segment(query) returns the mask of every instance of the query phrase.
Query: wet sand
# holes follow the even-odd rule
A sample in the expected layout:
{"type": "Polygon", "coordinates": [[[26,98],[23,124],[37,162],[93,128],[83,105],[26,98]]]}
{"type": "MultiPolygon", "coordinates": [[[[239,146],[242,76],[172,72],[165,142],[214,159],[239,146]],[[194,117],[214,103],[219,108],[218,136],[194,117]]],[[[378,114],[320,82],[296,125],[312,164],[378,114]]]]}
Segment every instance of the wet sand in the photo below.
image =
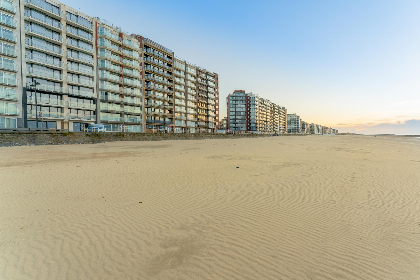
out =
{"type": "Polygon", "coordinates": [[[309,136],[305,137],[276,137],[251,139],[147,142],[119,142],[90,145],[14,147],[0,149],[0,279],[266,279],[420,279],[420,139],[405,137],[328,136],[309,136]]]}

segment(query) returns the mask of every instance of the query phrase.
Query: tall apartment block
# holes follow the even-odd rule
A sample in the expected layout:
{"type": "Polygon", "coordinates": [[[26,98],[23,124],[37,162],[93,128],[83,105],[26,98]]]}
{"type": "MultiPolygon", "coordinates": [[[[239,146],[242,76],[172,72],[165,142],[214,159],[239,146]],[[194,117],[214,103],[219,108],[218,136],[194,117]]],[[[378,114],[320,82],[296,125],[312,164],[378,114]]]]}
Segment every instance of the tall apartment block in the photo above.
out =
{"type": "Polygon", "coordinates": [[[300,116],[299,116],[296,114],[288,114],[287,117],[287,132],[293,134],[297,134],[301,132],[301,121],[300,116]]]}
{"type": "Polygon", "coordinates": [[[219,94],[217,74],[175,58],[174,52],[153,41],[136,34],[129,34],[112,24],[99,18],[89,16],[57,1],[51,0],[25,0],[18,2],[0,0],[0,10],[2,14],[0,24],[0,128],[36,128],[37,124],[42,128],[55,128],[82,131],[91,123],[103,123],[108,131],[150,132],[156,131],[179,132],[214,132],[218,122],[218,104],[219,94]]]}
{"type": "Polygon", "coordinates": [[[287,129],[287,122],[286,118],[287,112],[286,108],[275,104],[266,99],[260,97],[251,93],[246,93],[242,90],[235,91],[227,97],[227,129],[231,131],[246,132],[273,133],[286,133],[287,129]]]}

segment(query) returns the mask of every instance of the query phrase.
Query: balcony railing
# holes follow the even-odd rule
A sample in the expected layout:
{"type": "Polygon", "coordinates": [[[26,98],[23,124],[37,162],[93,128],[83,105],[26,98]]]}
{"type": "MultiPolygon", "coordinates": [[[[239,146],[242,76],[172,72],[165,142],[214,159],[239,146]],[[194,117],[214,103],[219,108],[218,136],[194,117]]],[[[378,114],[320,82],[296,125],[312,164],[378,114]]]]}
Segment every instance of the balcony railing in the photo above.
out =
{"type": "Polygon", "coordinates": [[[14,6],[12,2],[8,1],[1,0],[0,3],[0,9],[13,13],[16,13],[16,7],[14,6]]]}
{"type": "Polygon", "coordinates": [[[94,98],[95,97],[95,93],[93,92],[83,90],[79,90],[71,89],[71,87],[68,91],[69,94],[78,96],[90,98],[94,98]]]}
{"type": "Polygon", "coordinates": [[[0,38],[8,41],[15,42],[16,44],[17,40],[17,36],[15,35],[11,35],[13,34],[6,33],[2,31],[4,29],[0,29],[0,38]]]}
{"type": "MultiPolygon", "coordinates": [[[[56,99],[53,99],[41,97],[36,100],[38,105],[46,105],[64,107],[65,105],[65,101],[56,99]]],[[[27,99],[27,103],[30,104],[35,104],[35,97],[31,97],[33,98],[27,99]]]]}
{"type": "Polygon", "coordinates": [[[93,69],[87,69],[83,67],[81,67],[77,65],[71,64],[67,64],[67,68],[68,70],[72,70],[78,72],[90,75],[93,75],[93,69]]]}
{"type": "Polygon", "coordinates": [[[105,115],[101,114],[101,120],[104,121],[120,122],[122,121],[122,118],[120,117],[105,115]]]}
{"type": "Polygon", "coordinates": [[[73,102],[69,101],[68,103],[68,107],[75,108],[79,108],[91,110],[95,110],[96,108],[96,104],[84,103],[77,102],[73,102]]]}
{"type": "MultiPolygon", "coordinates": [[[[45,118],[63,119],[65,119],[65,115],[63,113],[59,112],[40,111],[39,111],[38,112],[38,117],[45,118]]],[[[32,111],[28,111],[28,118],[36,118],[37,112],[34,110],[30,110],[32,111]]]]}
{"type": "Polygon", "coordinates": [[[10,100],[17,101],[19,100],[19,96],[18,94],[14,92],[10,92],[4,91],[4,88],[0,88],[3,90],[0,90],[0,99],[6,100],[10,100]]]}
{"type": "Polygon", "coordinates": [[[62,24],[60,22],[56,21],[47,21],[45,16],[43,19],[33,17],[30,13],[29,15],[25,15],[24,18],[29,20],[29,19],[33,20],[39,24],[39,23],[44,24],[51,28],[52,27],[53,29],[57,29],[61,30],[62,28],[62,24]]]}
{"type": "Polygon", "coordinates": [[[19,115],[19,111],[20,112],[18,108],[12,107],[0,107],[0,114],[7,115],[19,115]]]}
{"type": "Polygon", "coordinates": [[[75,120],[90,121],[95,121],[96,119],[96,115],[92,115],[76,114],[68,114],[68,118],[69,120],[73,120],[77,119],[75,120]]]}
{"type": "Polygon", "coordinates": [[[71,83],[75,83],[80,84],[86,86],[92,87],[93,85],[93,81],[91,80],[80,78],[72,76],[67,76],[67,82],[71,83]]]}
{"type": "Polygon", "coordinates": [[[38,63],[49,65],[58,67],[62,67],[62,65],[61,61],[59,61],[52,59],[46,59],[46,57],[44,56],[40,56],[32,53],[30,54],[26,54],[26,58],[25,56],[27,62],[40,62],[38,63]]]}
{"type": "Polygon", "coordinates": [[[125,116],[124,118],[124,122],[136,123],[140,123],[142,122],[142,118],[140,117],[125,116]]]}
{"type": "Polygon", "coordinates": [[[53,41],[62,43],[62,36],[56,33],[54,34],[56,34],[53,38],[50,34],[50,33],[39,31],[41,30],[33,29],[26,29],[25,32],[32,33],[42,36],[42,38],[47,38],[45,39],[53,40],[53,41]]]}

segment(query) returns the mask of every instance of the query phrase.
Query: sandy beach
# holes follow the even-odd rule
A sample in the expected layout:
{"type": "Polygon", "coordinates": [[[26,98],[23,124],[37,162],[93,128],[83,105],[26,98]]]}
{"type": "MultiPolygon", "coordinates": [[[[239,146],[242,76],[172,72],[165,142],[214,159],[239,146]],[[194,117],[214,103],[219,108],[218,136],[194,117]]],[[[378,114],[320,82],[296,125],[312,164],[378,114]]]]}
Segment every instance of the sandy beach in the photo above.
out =
{"type": "Polygon", "coordinates": [[[44,279],[192,279],[416,279],[420,278],[420,138],[402,137],[334,136],[307,136],[303,137],[276,137],[251,139],[142,142],[120,142],[85,145],[13,147],[0,149],[0,280],[44,279]]]}

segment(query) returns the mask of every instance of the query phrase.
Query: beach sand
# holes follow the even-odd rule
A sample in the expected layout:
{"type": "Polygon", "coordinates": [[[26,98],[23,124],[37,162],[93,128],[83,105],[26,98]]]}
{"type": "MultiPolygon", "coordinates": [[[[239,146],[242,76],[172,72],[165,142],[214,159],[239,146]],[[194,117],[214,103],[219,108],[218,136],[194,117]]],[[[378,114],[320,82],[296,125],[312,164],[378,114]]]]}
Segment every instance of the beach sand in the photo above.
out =
{"type": "Polygon", "coordinates": [[[0,279],[125,279],[350,279],[420,279],[420,139],[405,137],[335,136],[308,136],[304,137],[277,137],[248,139],[146,142],[120,142],[86,145],[14,147],[0,148],[0,279]]]}

